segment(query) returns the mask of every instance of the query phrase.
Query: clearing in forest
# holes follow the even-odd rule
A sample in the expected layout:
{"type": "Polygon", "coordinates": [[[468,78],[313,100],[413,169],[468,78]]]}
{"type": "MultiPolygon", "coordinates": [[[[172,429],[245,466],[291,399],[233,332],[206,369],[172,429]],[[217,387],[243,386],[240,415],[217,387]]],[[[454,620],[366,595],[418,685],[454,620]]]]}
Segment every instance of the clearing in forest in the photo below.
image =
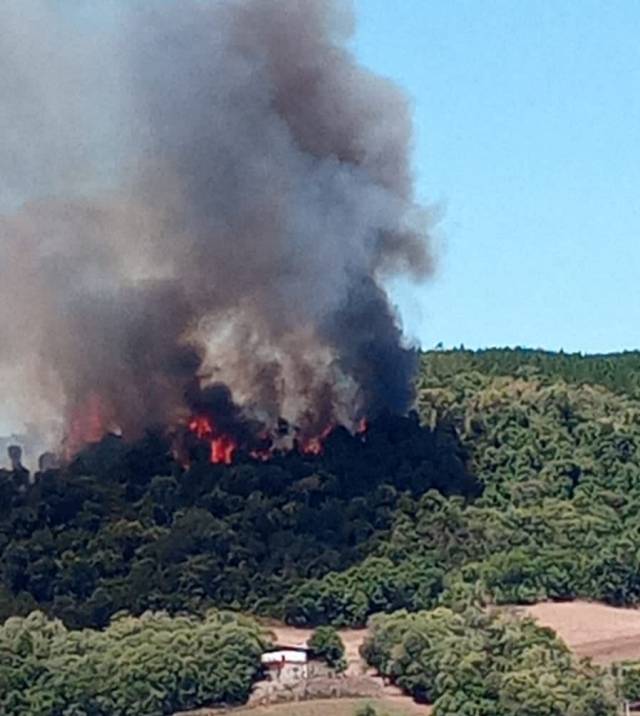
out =
{"type": "Polygon", "coordinates": [[[575,653],[582,657],[591,657],[595,663],[606,665],[614,662],[640,659],[640,610],[614,607],[602,604],[579,601],[561,603],[541,603],[522,609],[525,613],[536,619],[539,624],[553,629],[575,653]]]}

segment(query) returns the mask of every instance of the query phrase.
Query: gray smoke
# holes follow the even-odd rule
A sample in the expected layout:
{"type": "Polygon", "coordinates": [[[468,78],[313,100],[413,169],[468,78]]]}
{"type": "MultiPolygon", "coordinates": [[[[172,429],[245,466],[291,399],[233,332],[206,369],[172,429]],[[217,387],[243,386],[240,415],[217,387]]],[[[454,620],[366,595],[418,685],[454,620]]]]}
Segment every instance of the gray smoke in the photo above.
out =
{"type": "Polygon", "coordinates": [[[361,417],[385,409],[403,413],[411,403],[416,353],[406,346],[382,281],[402,272],[420,280],[431,270],[426,214],[414,201],[409,159],[411,125],[408,98],[393,84],[358,66],[346,46],[354,19],[346,3],[329,0],[231,0],[106,3],[103,16],[80,20],[50,1],[27,0],[0,5],[0,128],[3,132],[0,166],[4,215],[0,219],[0,319],[6,328],[0,351],[6,398],[33,419],[63,417],[72,441],[88,440],[106,428],[134,437],[148,426],[183,420],[189,409],[183,396],[197,374],[202,385],[225,383],[245,415],[274,427],[281,416],[311,434],[335,420],[351,426],[361,417]]]}

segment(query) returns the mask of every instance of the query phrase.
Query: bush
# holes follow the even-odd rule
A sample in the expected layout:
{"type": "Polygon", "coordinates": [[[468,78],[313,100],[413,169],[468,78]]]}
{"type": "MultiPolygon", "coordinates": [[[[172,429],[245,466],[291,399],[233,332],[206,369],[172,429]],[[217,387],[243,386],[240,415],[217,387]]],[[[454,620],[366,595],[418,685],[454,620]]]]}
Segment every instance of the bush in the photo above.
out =
{"type": "Polygon", "coordinates": [[[308,641],[308,646],[311,651],[311,655],[315,658],[323,659],[329,667],[339,672],[346,670],[345,651],[344,645],[338,633],[333,627],[327,626],[317,627],[308,641]]]}
{"type": "Polygon", "coordinates": [[[358,708],[355,712],[354,716],[380,716],[374,707],[370,704],[366,704],[358,708]]]}
{"type": "Polygon", "coordinates": [[[624,699],[633,702],[640,701],[640,662],[625,662],[619,665],[619,674],[621,678],[621,688],[624,699]]]}

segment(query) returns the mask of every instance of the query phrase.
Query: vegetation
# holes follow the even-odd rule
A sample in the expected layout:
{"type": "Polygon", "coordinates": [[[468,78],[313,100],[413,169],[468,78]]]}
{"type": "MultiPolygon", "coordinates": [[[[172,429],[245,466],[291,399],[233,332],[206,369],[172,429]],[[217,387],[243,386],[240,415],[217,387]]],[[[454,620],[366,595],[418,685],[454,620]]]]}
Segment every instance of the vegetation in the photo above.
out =
{"type": "Polygon", "coordinates": [[[408,613],[404,611],[373,617],[371,624],[372,633],[363,646],[363,655],[370,664],[420,700],[434,703],[434,716],[567,716],[571,715],[614,716],[618,713],[614,689],[599,670],[586,663],[577,664],[568,650],[549,630],[538,627],[532,620],[514,619],[503,613],[488,614],[474,608],[459,613],[442,607],[429,612],[408,613]]]}
{"type": "Polygon", "coordinates": [[[375,708],[369,703],[368,703],[356,709],[354,716],[381,716],[375,708]]]}
{"type": "Polygon", "coordinates": [[[404,608],[415,611],[462,599],[504,604],[584,597],[616,604],[636,604],[640,599],[640,539],[635,520],[640,507],[640,354],[585,357],[517,350],[472,352],[462,351],[425,353],[418,387],[421,428],[414,419],[382,418],[371,425],[364,439],[336,431],[319,458],[293,454],[262,463],[245,459],[228,468],[196,459],[186,471],[172,461],[166,444],[155,435],[130,448],[113,438],[81,456],[68,471],[48,474],[24,494],[9,479],[0,481],[0,619],[39,608],[74,627],[103,626],[119,609],[139,613],[148,609],[199,611],[224,606],[284,617],[293,624],[363,625],[371,614],[404,608]]]}
{"type": "Polygon", "coordinates": [[[428,550],[420,531],[433,528],[432,512],[440,513],[438,524],[446,520],[447,544],[444,552],[436,547],[436,556],[458,570],[449,587],[458,592],[462,586],[482,593],[488,601],[525,603],[543,599],[569,599],[579,596],[618,604],[636,604],[640,598],[639,541],[635,520],[640,506],[640,399],[622,391],[638,385],[640,362],[638,353],[599,359],[504,351],[478,355],[458,354],[431,354],[425,357],[420,386],[420,406],[424,420],[452,423],[472,457],[471,468],[485,486],[482,497],[468,508],[455,500],[431,499],[403,523],[405,549],[428,550]],[[586,375],[603,383],[583,384],[586,375]],[[418,536],[411,536],[409,528],[414,527],[418,536]]]}
{"type": "Polygon", "coordinates": [[[68,631],[59,620],[51,620],[38,611],[25,618],[11,617],[0,629],[0,712],[6,716],[128,716],[134,715],[159,716],[204,704],[244,704],[260,668],[260,656],[265,645],[264,635],[254,622],[227,613],[211,612],[203,619],[188,617],[170,617],[161,613],[146,613],[139,618],[125,616],[114,619],[104,631],[68,631]]]}
{"type": "Polygon", "coordinates": [[[314,658],[318,658],[324,660],[329,667],[339,672],[344,671],[347,665],[345,658],[345,647],[339,635],[335,629],[329,626],[321,626],[314,631],[308,642],[308,645],[314,658]]]}
{"type": "MultiPolygon", "coordinates": [[[[620,605],[640,604],[640,359],[640,353],[593,357],[516,350],[472,352],[463,350],[424,353],[418,384],[417,414],[407,418],[379,417],[362,437],[335,430],[321,456],[280,455],[265,463],[243,456],[232,466],[210,465],[205,449],[186,469],[175,463],[164,440],[154,434],[132,447],[112,437],[80,456],[68,470],[47,473],[25,492],[7,473],[0,481],[0,620],[38,610],[59,621],[29,616],[69,641],[104,638],[90,631],[66,632],[67,628],[107,627],[104,635],[116,634],[122,618],[109,622],[122,609],[136,616],[151,610],[205,615],[210,608],[230,608],[278,617],[299,625],[362,626],[376,613],[376,635],[366,653],[372,662],[418,696],[437,701],[439,714],[464,714],[458,699],[477,705],[473,714],[572,714],[569,700],[590,714],[610,714],[607,688],[598,672],[574,663],[551,636],[526,623],[518,626],[497,616],[483,618],[476,607],[582,597],[620,605]],[[448,658],[434,645],[441,636],[450,647],[448,658]]],[[[23,657],[20,651],[8,676],[23,700],[8,708],[22,709],[32,684],[45,683],[50,666],[44,657],[27,676],[16,670],[23,657]]],[[[222,680],[209,687],[215,700],[241,698],[245,682],[233,689],[222,680]]],[[[625,691],[637,693],[637,672],[627,665],[625,691]]],[[[79,647],[70,647],[70,662],[89,658],[79,647]]],[[[93,674],[100,668],[88,662],[79,672],[93,674]]],[[[162,693],[156,704],[180,698],[162,693]]],[[[5,631],[22,622],[8,621],[5,631]]]]}
{"type": "Polygon", "coordinates": [[[618,676],[621,683],[621,689],[624,699],[632,703],[636,703],[640,701],[640,662],[632,662],[630,661],[617,665],[618,676]]]}
{"type": "MultiPolygon", "coordinates": [[[[466,457],[454,432],[447,428],[422,429],[415,418],[381,418],[371,425],[365,440],[337,429],[329,440],[323,456],[283,455],[265,463],[247,457],[230,466],[209,464],[208,449],[185,470],[171,458],[168,445],[156,435],[130,447],[113,437],[83,454],[68,470],[44,474],[24,495],[10,480],[0,481],[0,620],[38,608],[73,627],[104,626],[115,612],[125,609],[136,615],[151,608],[201,613],[211,607],[228,607],[280,616],[289,593],[331,572],[349,570],[388,539],[399,504],[434,488],[445,494],[478,495],[480,485],[466,472],[466,457]]],[[[411,585],[391,587],[387,606],[374,591],[358,595],[359,608],[342,621],[364,621],[370,613],[384,607],[394,608],[405,599],[397,590],[411,585]]],[[[368,569],[378,569],[375,562],[364,566],[361,578],[369,579],[368,569]]],[[[339,620],[341,608],[335,608],[330,617],[339,620]]],[[[328,621],[321,612],[316,623],[328,621]]]]}
{"type": "Polygon", "coordinates": [[[462,349],[451,351],[436,350],[423,354],[423,378],[435,379],[438,384],[446,383],[455,375],[474,373],[492,377],[506,376],[524,378],[539,376],[553,383],[565,383],[573,385],[599,385],[614,393],[623,394],[636,398],[640,397],[640,351],[629,351],[622,353],[598,355],[585,355],[518,348],[512,349],[492,349],[473,351],[462,349]]]}

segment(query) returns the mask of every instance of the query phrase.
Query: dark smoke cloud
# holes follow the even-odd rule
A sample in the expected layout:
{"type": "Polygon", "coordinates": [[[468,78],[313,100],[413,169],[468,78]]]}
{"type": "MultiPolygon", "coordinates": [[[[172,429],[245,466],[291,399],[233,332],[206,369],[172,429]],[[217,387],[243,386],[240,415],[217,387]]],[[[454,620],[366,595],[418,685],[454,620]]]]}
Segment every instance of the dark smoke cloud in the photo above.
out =
{"type": "Polygon", "coordinates": [[[411,404],[415,353],[406,346],[382,281],[401,272],[422,279],[430,269],[427,218],[414,200],[409,159],[411,127],[409,102],[396,86],[359,66],[345,47],[354,20],[345,3],[326,0],[230,0],[112,3],[99,32],[64,17],[54,3],[27,1],[0,7],[0,36],[2,129],[7,130],[0,155],[0,171],[6,190],[0,227],[0,319],[7,328],[0,350],[7,385],[2,387],[23,409],[71,421],[98,395],[97,421],[132,436],[150,425],[180,420],[190,409],[185,397],[197,374],[202,385],[225,383],[246,418],[274,426],[281,416],[311,433],[336,420],[350,425],[363,415],[387,409],[402,412],[411,404]]]}

